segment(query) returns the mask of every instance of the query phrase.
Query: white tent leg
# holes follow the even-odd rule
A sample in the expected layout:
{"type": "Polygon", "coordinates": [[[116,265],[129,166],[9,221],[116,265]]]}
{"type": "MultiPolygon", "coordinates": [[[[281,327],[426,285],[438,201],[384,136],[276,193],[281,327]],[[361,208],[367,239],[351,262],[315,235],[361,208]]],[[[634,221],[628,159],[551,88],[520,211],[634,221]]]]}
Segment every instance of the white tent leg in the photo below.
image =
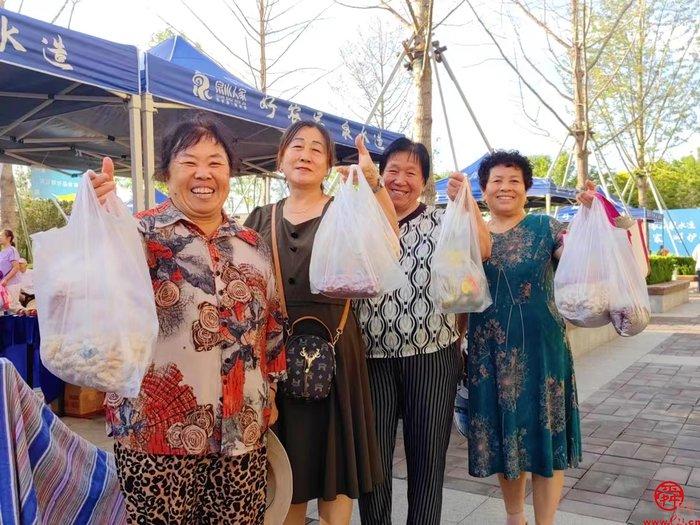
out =
{"type": "Polygon", "coordinates": [[[145,192],[144,201],[145,208],[149,209],[155,206],[155,189],[153,181],[155,170],[154,141],[154,130],[153,115],[155,110],[152,96],[149,92],[142,95],[141,119],[143,147],[143,159],[145,192]]]}
{"type": "Polygon", "coordinates": [[[144,210],[144,182],[141,143],[141,129],[140,114],[141,100],[139,96],[133,96],[129,98],[128,108],[130,135],[131,139],[130,144],[131,168],[133,199],[133,211],[136,212],[144,210]]]}

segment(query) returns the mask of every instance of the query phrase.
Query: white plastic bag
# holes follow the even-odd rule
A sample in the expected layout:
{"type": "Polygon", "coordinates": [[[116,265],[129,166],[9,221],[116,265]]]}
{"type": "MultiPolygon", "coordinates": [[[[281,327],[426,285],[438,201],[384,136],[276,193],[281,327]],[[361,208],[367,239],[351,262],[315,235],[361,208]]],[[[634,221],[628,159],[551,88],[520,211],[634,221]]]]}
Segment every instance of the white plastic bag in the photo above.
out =
{"type": "Polygon", "coordinates": [[[644,276],[636,261],[627,230],[616,228],[609,222],[602,203],[596,197],[590,208],[582,206],[572,221],[566,239],[565,245],[554,280],[556,305],[562,316],[577,326],[588,327],[599,327],[611,322],[618,333],[623,336],[636,335],[646,327],[650,319],[650,305],[644,276]]]}
{"type": "Polygon", "coordinates": [[[492,304],[489,288],[483,268],[476,224],[473,216],[469,209],[469,181],[465,180],[454,201],[449,201],[442,219],[442,224],[432,261],[431,276],[432,294],[440,311],[444,313],[459,313],[482,312],[492,304]]]}
{"type": "Polygon", "coordinates": [[[139,393],[142,379],[151,361],[154,341],[158,333],[158,324],[153,293],[142,242],[136,223],[126,206],[111,192],[104,206],[100,206],[88,174],[84,174],[79,186],[71,215],[67,226],[33,235],[35,263],[34,272],[37,306],[41,335],[41,359],[50,371],[67,382],[133,398],[139,393]]]}
{"type": "Polygon", "coordinates": [[[609,256],[609,267],[612,273],[611,279],[610,314],[613,326],[620,336],[633,336],[644,330],[650,321],[651,315],[651,309],[645,277],[635,257],[634,250],[628,234],[628,230],[615,228],[612,233],[618,248],[609,256]]]}
{"type": "Polygon", "coordinates": [[[611,275],[607,266],[609,253],[615,249],[615,243],[611,233],[612,227],[608,221],[603,205],[595,198],[590,209],[582,205],[572,220],[565,238],[565,246],[556,271],[554,281],[555,302],[560,314],[575,326],[592,328],[603,326],[611,322],[610,313],[610,282],[611,275]]]}
{"type": "Polygon", "coordinates": [[[376,199],[359,166],[353,165],[345,182],[341,183],[334,200],[330,205],[319,226],[314,240],[309,271],[311,292],[335,298],[366,298],[375,297],[403,286],[407,281],[399,262],[401,244],[376,199]]]}

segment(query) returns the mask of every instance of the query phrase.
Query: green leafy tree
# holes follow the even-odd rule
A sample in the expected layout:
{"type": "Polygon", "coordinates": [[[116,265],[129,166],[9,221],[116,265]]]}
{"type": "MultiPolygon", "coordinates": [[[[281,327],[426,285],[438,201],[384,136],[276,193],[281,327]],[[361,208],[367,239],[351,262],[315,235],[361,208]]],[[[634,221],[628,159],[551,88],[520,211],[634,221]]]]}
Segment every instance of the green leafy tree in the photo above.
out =
{"type": "MultiPolygon", "coordinates": [[[[668,208],[671,209],[700,207],[700,161],[691,155],[670,162],[663,160],[657,161],[649,167],[651,175],[668,208]]],[[[649,208],[655,208],[655,201],[651,189],[645,188],[645,200],[649,208]]],[[[618,183],[623,187],[629,182],[630,174],[626,172],[617,175],[618,183]]],[[[632,192],[629,203],[635,206],[640,205],[638,192],[632,192]]]]}
{"type": "MultiPolygon", "coordinates": [[[[599,132],[601,146],[614,146],[629,172],[634,173],[638,196],[635,201],[650,207],[648,175],[655,176],[654,168],[670,148],[682,143],[698,129],[698,107],[700,103],[700,71],[697,66],[698,54],[698,33],[700,26],[697,0],[637,0],[610,41],[609,47],[612,52],[602,57],[597,68],[590,73],[598,91],[593,96],[593,115],[599,132]]],[[[603,34],[611,21],[604,18],[592,30],[593,35],[603,34]]],[[[603,0],[603,7],[611,12],[627,0],[603,0]]]]}

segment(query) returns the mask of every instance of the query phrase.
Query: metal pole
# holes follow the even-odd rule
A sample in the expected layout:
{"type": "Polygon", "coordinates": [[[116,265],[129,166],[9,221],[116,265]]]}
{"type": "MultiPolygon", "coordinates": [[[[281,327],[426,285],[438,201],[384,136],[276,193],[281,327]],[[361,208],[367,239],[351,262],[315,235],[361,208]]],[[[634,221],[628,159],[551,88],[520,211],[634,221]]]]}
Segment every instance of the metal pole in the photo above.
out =
{"type": "Polygon", "coordinates": [[[144,190],[143,161],[141,147],[141,130],[140,117],[141,97],[136,95],[129,98],[128,107],[130,134],[130,146],[131,168],[132,187],[134,212],[143,211],[144,195],[144,190]]]}
{"type": "Polygon", "coordinates": [[[575,144],[572,148],[567,160],[567,162],[564,173],[562,183],[562,187],[565,187],[568,180],[568,174],[572,161],[574,154],[575,144]]]}
{"type": "Polygon", "coordinates": [[[551,180],[551,176],[559,156],[560,156],[565,146],[567,141],[568,141],[569,135],[567,134],[562,142],[560,147],[556,155],[553,159],[547,171],[546,178],[551,180]]]}
{"type": "Polygon", "coordinates": [[[453,82],[477,129],[489,152],[493,152],[493,148],[486,137],[484,132],[461,87],[447,61],[444,55],[445,47],[441,48],[439,46],[439,42],[435,41],[433,45],[435,49],[434,53],[438,54],[435,59],[443,64],[449,76],[453,82]]]}
{"type": "Polygon", "coordinates": [[[149,209],[155,207],[155,189],[153,179],[155,168],[154,137],[154,126],[153,119],[154,111],[153,96],[149,93],[142,94],[141,115],[141,125],[143,166],[144,172],[143,176],[144,182],[144,199],[143,201],[144,209],[149,209]]]}
{"type": "Polygon", "coordinates": [[[596,159],[596,163],[600,171],[600,166],[598,163],[598,154],[601,158],[609,176],[614,189],[620,198],[624,210],[627,215],[631,216],[629,210],[628,205],[616,181],[612,171],[608,165],[596,140],[593,138],[594,151],[594,155],[596,159]]]}
{"type": "MultiPolygon", "coordinates": [[[[654,181],[650,174],[646,174],[655,199],[660,210],[664,210],[668,216],[672,226],[677,235],[678,235],[682,245],[686,252],[686,255],[690,256],[690,251],[686,245],[682,236],[678,230],[672,217],[654,181]]],[[[677,256],[679,252],[671,234],[670,238],[677,256]]]]}
{"type": "Polygon", "coordinates": [[[455,171],[459,171],[459,168],[455,150],[453,138],[449,122],[448,114],[446,108],[444,97],[438,72],[437,63],[433,55],[433,61],[435,74],[442,108],[445,120],[446,127],[448,135],[449,142],[453,158],[454,166],[455,171]]]}
{"type": "Polygon", "coordinates": [[[365,119],[365,124],[369,124],[383,98],[383,97],[397,72],[406,54],[405,48],[400,54],[398,59],[394,67],[387,80],[382,87],[381,91],[377,97],[373,106],[366,120],[365,119]]]}

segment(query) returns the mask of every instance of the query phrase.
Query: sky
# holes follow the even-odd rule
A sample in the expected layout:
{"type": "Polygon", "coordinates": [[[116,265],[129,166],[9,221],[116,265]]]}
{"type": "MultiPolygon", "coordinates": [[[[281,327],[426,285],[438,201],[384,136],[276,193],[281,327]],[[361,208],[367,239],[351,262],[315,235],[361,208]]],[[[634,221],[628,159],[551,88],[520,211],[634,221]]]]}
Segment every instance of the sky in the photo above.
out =
{"type": "MultiPolygon", "coordinates": [[[[491,43],[464,3],[433,36],[448,47],[445,55],[489,142],[496,148],[518,149],[525,154],[556,155],[566,131],[546,110],[531,101],[527,102],[529,119],[522,110],[521,89],[514,74],[499,57],[491,43]],[[529,122],[536,119],[538,130],[529,122]]],[[[324,7],[331,6],[299,39],[278,66],[280,72],[314,67],[331,73],[301,92],[293,101],[324,111],[356,120],[357,100],[347,100],[337,88],[344,78],[340,49],[358,40],[358,34],[378,16],[391,25],[393,16],[383,11],[346,8],[326,0],[300,0],[294,8],[280,19],[280,23],[290,24],[313,17],[324,7]]],[[[202,50],[236,75],[248,80],[244,66],[188,11],[183,0],[80,0],[73,14],[70,29],[147,49],[154,33],[164,30],[170,24],[200,46],[202,50]]],[[[445,103],[454,140],[458,167],[465,167],[486,152],[486,148],[446,71],[442,67],[439,72],[445,96],[445,103]]],[[[226,6],[226,0],[185,0],[194,11],[230,49],[240,54],[246,52],[242,30],[226,6]]],[[[433,141],[435,172],[455,169],[437,88],[434,82],[433,105],[433,141]]],[[[16,11],[22,6],[22,14],[51,22],[65,0],[6,0],[5,8],[16,11]]],[[[507,38],[514,36],[508,13],[497,12],[497,0],[475,0],[473,4],[500,36],[507,38]]],[[[304,85],[318,76],[318,72],[308,73],[304,71],[288,76],[270,91],[280,97],[278,89],[304,85]]],[[[544,49],[536,29],[523,26],[518,30],[534,56],[542,55],[544,49]]],[[[670,152],[670,158],[696,153],[700,140],[696,134],[690,141],[670,152]]],[[[458,4],[458,0],[436,0],[437,20],[458,4]]],[[[543,88],[548,100],[563,113],[566,105],[559,97],[543,88]]],[[[68,26],[71,1],[55,24],[68,26]]],[[[244,10],[251,13],[255,0],[235,0],[244,10]]],[[[622,168],[618,159],[612,153],[608,158],[613,168],[622,168]]],[[[371,0],[346,0],[346,4],[369,5],[371,0]]],[[[398,74],[408,75],[403,67],[398,74]]]]}

